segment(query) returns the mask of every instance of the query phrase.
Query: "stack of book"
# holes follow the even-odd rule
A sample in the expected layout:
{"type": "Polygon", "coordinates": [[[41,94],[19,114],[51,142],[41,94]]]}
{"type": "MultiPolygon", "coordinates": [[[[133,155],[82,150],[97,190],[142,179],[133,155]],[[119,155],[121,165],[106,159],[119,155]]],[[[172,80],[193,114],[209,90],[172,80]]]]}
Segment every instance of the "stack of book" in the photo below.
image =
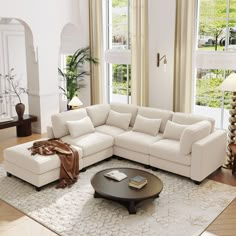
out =
{"type": "Polygon", "coordinates": [[[139,176],[136,176],[130,179],[129,184],[130,187],[133,187],[139,189],[146,185],[147,183],[147,179],[145,177],[141,176],[137,175],[139,176]]]}

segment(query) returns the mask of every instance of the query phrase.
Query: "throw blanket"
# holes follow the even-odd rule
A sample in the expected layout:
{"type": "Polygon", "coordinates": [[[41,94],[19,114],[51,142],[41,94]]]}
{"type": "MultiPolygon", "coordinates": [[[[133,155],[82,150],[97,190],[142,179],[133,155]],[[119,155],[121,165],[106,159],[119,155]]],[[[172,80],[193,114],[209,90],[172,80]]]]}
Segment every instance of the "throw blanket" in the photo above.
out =
{"type": "Polygon", "coordinates": [[[31,155],[39,154],[42,155],[50,155],[57,154],[59,157],[61,162],[60,173],[60,177],[59,184],[55,187],[58,188],[64,188],[71,185],[77,181],[77,176],[79,173],[79,159],[78,152],[75,150],[68,144],[59,139],[47,139],[49,140],[37,141],[33,143],[33,146],[28,150],[31,150],[31,155]]]}

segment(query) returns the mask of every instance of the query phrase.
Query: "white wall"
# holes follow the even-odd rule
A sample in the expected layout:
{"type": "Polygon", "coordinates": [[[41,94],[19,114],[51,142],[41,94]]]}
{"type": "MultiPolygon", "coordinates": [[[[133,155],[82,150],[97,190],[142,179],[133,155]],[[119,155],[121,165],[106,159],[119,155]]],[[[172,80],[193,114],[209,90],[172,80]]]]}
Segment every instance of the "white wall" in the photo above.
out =
{"type": "Polygon", "coordinates": [[[58,71],[57,73],[58,61],[61,44],[61,32],[64,26],[68,23],[72,23],[77,26],[79,23],[80,2],[83,6],[85,0],[51,0],[46,2],[39,0],[20,0],[22,1],[14,0],[0,0],[0,17],[21,19],[28,27],[32,32],[33,41],[29,40],[28,39],[29,45],[26,45],[28,58],[27,63],[28,80],[30,80],[29,87],[29,109],[31,114],[38,116],[38,121],[36,125],[34,123],[34,130],[45,133],[47,124],[49,124],[51,115],[59,111],[58,82],[58,71]],[[32,65],[33,69],[28,67],[32,65]]]}
{"type": "Polygon", "coordinates": [[[149,0],[149,77],[150,81],[149,88],[150,93],[149,96],[149,106],[154,107],[173,110],[173,74],[174,70],[173,66],[174,60],[174,50],[175,18],[175,14],[176,0],[149,0]],[[165,73],[163,66],[163,61],[161,62],[160,67],[156,67],[156,61],[157,53],[160,53],[161,56],[166,55],[167,57],[167,70],[165,73]]]}

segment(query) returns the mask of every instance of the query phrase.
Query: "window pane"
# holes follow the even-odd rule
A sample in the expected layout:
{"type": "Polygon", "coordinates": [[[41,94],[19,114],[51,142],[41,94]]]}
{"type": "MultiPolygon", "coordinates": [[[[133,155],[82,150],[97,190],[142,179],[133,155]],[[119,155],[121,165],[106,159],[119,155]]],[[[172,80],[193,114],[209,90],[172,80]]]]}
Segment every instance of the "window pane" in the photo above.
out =
{"type": "Polygon", "coordinates": [[[207,115],[214,118],[216,121],[216,127],[220,128],[222,121],[223,128],[227,128],[228,124],[229,111],[230,107],[232,93],[228,92],[224,92],[220,91],[218,87],[223,81],[232,71],[228,70],[224,71],[222,70],[217,70],[211,69],[207,70],[203,69],[197,69],[196,88],[195,113],[203,115],[207,115]]]}
{"type": "Polygon", "coordinates": [[[111,25],[112,31],[112,48],[119,49],[128,49],[129,45],[129,38],[128,40],[129,35],[128,30],[129,32],[128,26],[129,28],[129,9],[128,5],[129,1],[127,0],[122,0],[116,1],[118,0],[113,0],[112,3],[112,27],[111,25]]]}
{"type": "Polygon", "coordinates": [[[131,66],[129,65],[123,65],[113,64],[112,67],[112,76],[111,87],[110,91],[111,91],[110,97],[111,102],[117,102],[126,103],[130,103],[131,87],[130,74],[131,76],[131,66]]]}
{"type": "Polygon", "coordinates": [[[225,42],[226,38],[227,24],[227,4],[226,0],[200,0],[199,19],[199,28],[198,33],[199,31],[198,40],[198,47],[200,50],[215,51],[220,51],[224,50],[225,42]]]}

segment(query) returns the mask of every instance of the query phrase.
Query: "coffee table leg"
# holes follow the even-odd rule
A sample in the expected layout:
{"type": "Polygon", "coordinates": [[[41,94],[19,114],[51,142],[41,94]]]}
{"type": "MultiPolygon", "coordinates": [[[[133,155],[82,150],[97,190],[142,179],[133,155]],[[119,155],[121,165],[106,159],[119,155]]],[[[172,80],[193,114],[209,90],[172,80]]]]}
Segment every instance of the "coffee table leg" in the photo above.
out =
{"type": "Polygon", "coordinates": [[[136,214],[136,209],[135,202],[134,201],[130,201],[127,207],[127,208],[129,212],[129,214],[136,214]]]}

